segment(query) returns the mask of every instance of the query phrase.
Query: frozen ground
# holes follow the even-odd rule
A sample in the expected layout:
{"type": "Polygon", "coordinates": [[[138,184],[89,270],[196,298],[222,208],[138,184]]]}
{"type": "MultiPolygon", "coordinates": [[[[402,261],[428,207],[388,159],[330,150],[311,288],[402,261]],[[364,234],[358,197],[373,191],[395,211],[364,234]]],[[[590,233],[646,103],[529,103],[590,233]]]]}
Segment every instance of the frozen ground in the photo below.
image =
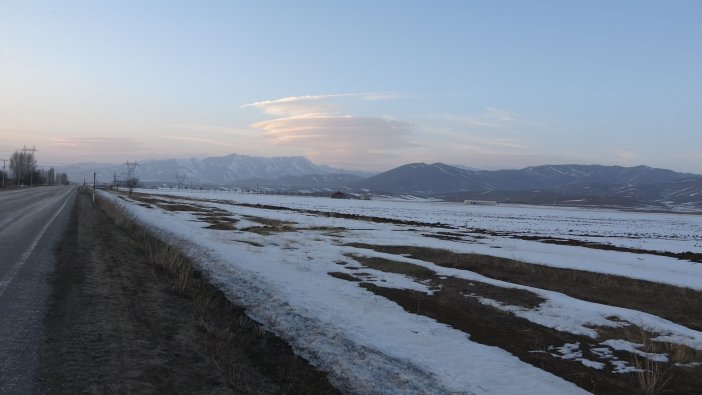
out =
{"type": "MultiPolygon", "coordinates": [[[[354,393],[533,393],[546,394],[583,393],[582,389],[561,378],[523,362],[506,351],[471,341],[470,335],[422,315],[411,314],[393,302],[361,288],[356,283],[332,277],[327,273],[344,271],[351,275],[362,269],[368,281],[386,288],[409,289],[431,294],[436,290],[412,277],[363,267],[351,257],[355,255],[384,258],[428,268],[439,276],[482,282],[500,287],[529,290],[545,300],[535,308],[508,305],[482,296],[479,301],[542,326],[578,336],[597,337],[596,326],[617,328],[632,322],[670,342],[702,350],[702,333],[648,313],[583,301],[564,294],[487,278],[471,271],[441,267],[429,262],[347,246],[351,243],[424,246],[513,258],[546,265],[615,274],[702,290],[702,265],[655,255],[596,250],[588,248],[546,244],[498,235],[488,236],[466,233],[467,237],[448,241],[426,236],[437,230],[431,227],[399,225],[323,216],[291,210],[270,210],[240,206],[232,203],[258,204],[433,223],[438,222],[461,228],[476,228],[555,237],[614,240],[622,245],[638,242],[662,251],[700,251],[702,216],[632,213],[525,207],[475,207],[435,202],[360,201],[224,193],[173,193],[173,202],[202,205],[219,211],[236,221],[236,229],[229,231],[209,229],[199,213],[167,210],[143,204],[129,203],[128,208],[137,218],[170,240],[178,240],[230,297],[247,307],[251,316],[292,343],[296,351],[329,373],[338,386],[354,393]],[[292,229],[268,227],[273,221],[292,229]],[[216,204],[190,198],[219,200],[216,204]]],[[[610,354],[620,342],[600,343],[591,353],[604,356],[598,362],[584,357],[572,346],[556,345],[552,355],[574,360],[591,369],[623,373],[637,370],[610,354]]],[[[104,195],[122,204],[125,200],[108,194],[104,195]]]]}
{"type": "Polygon", "coordinates": [[[481,206],[470,206],[457,203],[420,200],[337,200],[325,198],[250,194],[230,192],[209,192],[160,190],[159,193],[201,198],[230,200],[242,203],[278,205],[296,209],[306,209],[354,214],[432,223],[437,222],[462,228],[474,228],[519,235],[542,236],[608,243],[618,246],[671,252],[702,251],[702,215],[686,214],[634,212],[599,209],[517,205],[481,206]]]}

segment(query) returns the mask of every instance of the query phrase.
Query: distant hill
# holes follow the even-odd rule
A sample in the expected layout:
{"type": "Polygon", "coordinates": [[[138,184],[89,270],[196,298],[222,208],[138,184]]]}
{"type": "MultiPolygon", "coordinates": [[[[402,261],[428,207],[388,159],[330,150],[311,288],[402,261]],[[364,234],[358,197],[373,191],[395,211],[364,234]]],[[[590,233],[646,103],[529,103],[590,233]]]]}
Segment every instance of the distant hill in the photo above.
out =
{"type": "Polygon", "coordinates": [[[478,188],[480,184],[478,172],[438,163],[432,164],[414,163],[401,166],[365,179],[353,185],[354,189],[366,190],[376,192],[395,194],[408,194],[422,196],[433,196],[438,194],[462,190],[472,190],[478,188]]]}
{"type": "Polygon", "coordinates": [[[233,186],[250,189],[257,188],[286,192],[297,192],[301,191],[308,192],[330,192],[340,190],[349,190],[349,186],[363,179],[362,177],[351,174],[310,174],[301,176],[286,176],[274,179],[265,179],[257,178],[238,181],[233,184],[233,186]]]}
{"type": "MultiPolygon", "coordinates": [[[[184,176],[186,185],[232,185],[243,180],[258,179],[270,180],[290,176],[304,176],[312,174],[324,175],[333,174],[349,174],[361,177],[369,176],[371,173],[332,168],[328,166],[314,164],[309,159],[300,156],[282,157],[263,157],[232,154],[224,156],[203,158],[156,160],[148,160],[140,161],[135,173],[142,183],[153,184],[163,183],[172,184],[177,183],[177,175],[184,176]]],[[[57,171],[68,173],[70,181],[79,182],[84,179],[92,181],[93,172],[97,172],[98,181],[111,182],[115,173],[120,177],[126,170],[126,166],[118,164],[84,163],[57,168],[57,171]]],[[[349,178],[349,182],[358,180],[349,178]]]]}
{"type": "Polygon", "coordinates": [[[598,205],[678,207],[702,208],[702,176],[643,166],[629,167],[593,165],[549,165],[529,167],[521,170],[501,170],[495,171],[463,169],[440,163],[429,164],[415,163],[402,166],[357,182],[352,186],[354,190],[382,193],[437,197],[449,200],[480,199],[523,203],[546,204],[560,203],[574,205],[598,205]]]}
{"type": "MultiPolygon", "coordinates": [[[[185,178],[184,184],[199,186],[209,185],[263,189],[287,192],[328,192],[338,190],[349,192],[418,196],[460,201],[470,199],[533,204],[591,205],[702,210],[702,176],[643,166],[628,167],[593,165],[544,165],[515,170],[478,170],[439,163],[414,163],[401,166],[376,175],[368,173],[338,169],[316,164],[303,157],[260,157],[232,154],[227,156],[198,159],[140,160],[136,174],[145,185],[176,185],[178,175],[185,178]]],[[[57,167],[56,171],[68,173],[72,182],[91,181],[93,172],[97,172],[99,182],[110,182],[115,172],[120,175],[126,171],[126,166],[118,164],[92,164],[57,167]]]]}

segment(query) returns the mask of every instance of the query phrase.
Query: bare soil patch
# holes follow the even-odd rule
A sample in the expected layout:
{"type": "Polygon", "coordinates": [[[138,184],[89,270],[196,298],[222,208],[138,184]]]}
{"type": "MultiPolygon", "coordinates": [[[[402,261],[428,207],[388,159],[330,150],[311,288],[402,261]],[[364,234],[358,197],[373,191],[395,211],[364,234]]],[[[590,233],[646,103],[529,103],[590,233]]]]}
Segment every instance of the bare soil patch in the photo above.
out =
{"type": "Polygon", "coordinates": [[[211,229],[224,230],[236,230],[236,223],[240,221],[236,218],[232,218],[221,213],[209,213],[198,217],[199,220],[211,224],[205,228],[211,229]]]}
{"type": "Polygon", "coordinates": [[[86,393],[252,394],[273,393],[336,393],[325,376],[293,353],[287,344],[247,317],[243,309],[231,304],[221,292],[207,283],[189,261],[153,240],[147,244],[144,234],[135,234],[135,230],[114,206],[106,206],[113,218],[108,217],[99,207],[92,207],[86,195],[79,195],[69,232],[61,247],[54,282],[53,305],[45,322],[47,337],[41,353],[39,393],[65,394],[86,393]],[[162,255],[178,262],[157,262],[158,251],[165,251],[162,255]]]}
{"type": "Polygon", "coordinates": [[[474,254],[462,254],[440,249],[410,246],[386,246],[362,244],[349,244],[349,245],[397,255],[406,254],[414,258],[433,263],[440,266],[468,270],[492,278],[518,284],[560,292],[582,300],[648,312],[662,317],[696,330],[702,330],[702,292],[690,289],[619,276],[569,269],[557,268],[486,255],[474,254]]]}
{"type": "MultiPolygon", "coordinates": [[[[357,273],[331,272],[331,276],[344,280],[356,282],[363,288],[397,303],[410,313],[427,316],[469,334],[472,341],[501,348],[513,354],[523,361],[550,372],[594,393],[645,393],[642,381],[658,380],[659,387],[672,393],[695,394],[698,386],[702,384],[702,369],[677,367],[673,363],[687,361],[699,361],[699,354],[663,342],[649,352],[669,352],[673,349],[682,349],[687,357],[673,359],[668,363],[655,363],[624,352],[614,352],[620,361],[624,361],[633,367],[651,368],[651,373],[638,375],[634,373],[622,374],[613,372],[613,365],[591,350],[605,347],[600,344],[603,340],[624,338],[621,332],[638,333],[638,328],[631,326],[625,330],[605,332],[597,339],[566,333],[536,324],[494,307],[480,303],[476,297],[483,297],[529,308],[536,307],[543,299],[526,291],[502,288],[467,280],[441,276],[423,267],[384,259],[352,256],[366,267],[410,276],[433,288],[433,294],[403,289],[387,288],[378,283],[371,283],[357,273]],[[556,350],[564,344],[576,344],[581,358],[605,364],[605,368],[600,370],[589,367],[575,358],[563,360],[556,350]]],[[[649,344],[655,334],[645,333],[644,337],[649,344]]],[[[633,342],[644,342],[638,338],[629,337],[633,342]]]]}
{"type": "Polygon", "coordinates": [[[678,253],[650,250],[635,248],[617,246],[605,243],[550,237],[540,236],[513,235],[512,237],[527,240],[538,241],[543,243],[552,244],[572,246],[578,246],[613,251],[655,255],[671,257],[683,260],[688,260],[693,262],[702,263],[702,253],[696,253],[689,251],[678,253]]]}
{"type": "Polygon", "coordinates": [[[521,289],[500,287],[482,282],[462,279],[453,277],[439,276],[433,271],[422,266],[375,257],[367,257],[355,255],[349,256],[366,267],[382,271],[401,274],[411,277],[427,285],[430,289],[437,290],[445,289],[466,296],[481,297],[495,300],[507,305],[521,306],[527,308],[534,308],[546,300],[531,292],[521,289]]]}
{"type": "Polygon", "coordinates": [[[271,227],[275,227],[292,226],[297,224],[291,221],[287,221],[267,218],[255,216],[247,215],[241,216],[250,221],[258,223],[267,226],[271,227]]]}

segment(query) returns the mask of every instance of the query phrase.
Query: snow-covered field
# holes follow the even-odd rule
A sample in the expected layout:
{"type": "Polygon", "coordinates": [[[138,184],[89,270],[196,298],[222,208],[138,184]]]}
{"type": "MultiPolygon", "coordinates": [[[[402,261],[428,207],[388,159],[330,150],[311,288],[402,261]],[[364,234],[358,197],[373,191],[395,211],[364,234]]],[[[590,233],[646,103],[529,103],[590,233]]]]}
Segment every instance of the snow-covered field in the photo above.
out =
{"type": "Polygon", "coordinates": [[[554,237],[606,243],[619,246],[652,250],[675,252],[693,251],[702,252],[702,215],[687,214],[634,212],[599,209],[518,205],[471,206],[458,203],[422,200],[345,200],[311,197],[299,197],[222,192],[205,192],[178,190],[163,190],[158,193],[209,199],[222,199],[245,203],[283,206],[296,209],[305,209],[363,215],[431,223],[437,222],[462,228],[475,228],[510,234],[554,237]]]}
{"type": "Polygon", "coordinates": [[[103,196],[126,205],[133,215],[164,238],[179,243],[232,299],[245,306],[249,315],[291,343],[295,351],[326,371],[340,388],[352,393],[516,393],[561,394],[586,392],[575,384],[523,361],[503,349],[472,341],[470,334],[420,314],[412,314],[398,304],[349,281],[328,274],[339,273],[352,277],[363,271],[363,281],[388,289],[413,290],[430,295],[442,288],[409,275],[366,267],[354,257],[380,258],[428,269],[438,277],[478,282],[501,288],[526,290],[544,300],[533,309],[474,294],[480,303],[581,340],[567,344],[551,344],[544,352],[562,360],[575,361],[587,369],[622,375],[637,370],[612,352],[624,350],[655,360],[669,359],[665,354],[643,352],[640,345],[621,339],[599,340],[597,327],[621,328],[631,323],[655,334],[658,340],[702,350],[702,332],[646,312],[581,300],[563,293],[495,279],[467,270],[448,267],[402,255],[382,253],[353,244],[439,248],[459,253],[477,253],[561,268],[612,274],[702,291],[702,264],[659,255],[609,251],[583,247],[549,244],[510,237],[515,234],[575,239],[666,252],[702,252],[702,216],[519,206],[475,207],[452,203],[420,201],[368,201],[212,192],[158,191],[143,190],[165,203],[171,201],[216,211],[234,221],[234,230],[209,229],[200,212],[164,210],[159,204],[141,204],[107,193],[103,196]],[[332,217],[313,212],[333,212],[424,223],[411,225],[332,217]],[[437,238],[445,229],[427,225],[439,222],[461,237],[437,238]],[[246,206],[256,204],[289,208],[274,210],[246,206]]]}

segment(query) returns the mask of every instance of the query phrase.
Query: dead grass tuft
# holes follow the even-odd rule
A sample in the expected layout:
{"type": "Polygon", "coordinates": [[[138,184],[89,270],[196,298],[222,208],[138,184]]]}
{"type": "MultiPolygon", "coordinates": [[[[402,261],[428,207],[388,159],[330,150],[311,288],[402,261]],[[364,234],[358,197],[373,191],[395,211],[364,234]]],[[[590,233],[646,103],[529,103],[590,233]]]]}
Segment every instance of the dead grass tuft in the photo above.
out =
{"type": "MultiPolygon", "coordinates": [[[[670,371],[670,365],[653,361],[645,357],[633,353],[634,365],[637,370],[636,375],[642,394],[651,395],[662,393],[671,378],[670,371]]],[[[652,340],[654,334],[638,326],[631,325],[624,328],[625,339],[633,343],[643,345],[640,350],[647,353],[660,353],[663,346],[652,340]]]]}

